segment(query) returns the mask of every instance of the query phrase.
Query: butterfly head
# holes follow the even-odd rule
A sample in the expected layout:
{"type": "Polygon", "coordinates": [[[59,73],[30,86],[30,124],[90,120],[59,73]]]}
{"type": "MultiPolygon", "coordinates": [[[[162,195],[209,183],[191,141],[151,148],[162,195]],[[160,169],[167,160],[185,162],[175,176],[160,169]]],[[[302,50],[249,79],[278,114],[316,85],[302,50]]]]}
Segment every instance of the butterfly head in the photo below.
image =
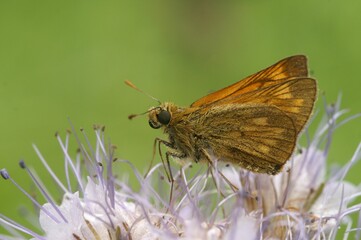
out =
{"type": "Polygon", "coordinates": [[[154,107],[148,110],[148,116],[149,120],[148,121],[150,126],[155,129],[161,128],[163,126],[167,126],[170,122],[172,118],[172,115],[170,109],[170,104],[166,103],[165,103],[157,107],[154,107]]]}

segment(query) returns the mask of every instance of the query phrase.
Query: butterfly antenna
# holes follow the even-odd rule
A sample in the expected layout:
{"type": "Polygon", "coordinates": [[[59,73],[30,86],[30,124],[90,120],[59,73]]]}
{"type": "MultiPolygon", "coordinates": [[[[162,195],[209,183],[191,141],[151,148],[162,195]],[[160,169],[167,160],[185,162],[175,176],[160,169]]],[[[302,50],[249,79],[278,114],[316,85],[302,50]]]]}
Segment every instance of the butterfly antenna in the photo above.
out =
{"type": "Polygon", "coordinates": [[[147,114],[150,110],[147,111],[139,114],[132,114],[128,116],[128,119],[131,120],[136,117],[141,116],[147,114]]]}
{"type": "MultiPolygon", "coordinates": [[[[137,87],[131,82],[129,80],[125,80],[124,83],[130,87],[138,91],[152,99],[156,101],[160,104],[161,104],[161,101],[154,97],[143,91],[137,87]]],[[[148,113],[146,112],[144,113],[143,114],[148,113]]],[[[138,114],[141,115],[142,115],[142,114],[138,114]]]]}
{"type": "Polygon", "coordinates": [[[161,108],[159,107],[154,107],[145,112],[138,114],[132,114],[128,116],[128,119],[131,120],[136,117],[144,115],[157,108],[161,108]]]}

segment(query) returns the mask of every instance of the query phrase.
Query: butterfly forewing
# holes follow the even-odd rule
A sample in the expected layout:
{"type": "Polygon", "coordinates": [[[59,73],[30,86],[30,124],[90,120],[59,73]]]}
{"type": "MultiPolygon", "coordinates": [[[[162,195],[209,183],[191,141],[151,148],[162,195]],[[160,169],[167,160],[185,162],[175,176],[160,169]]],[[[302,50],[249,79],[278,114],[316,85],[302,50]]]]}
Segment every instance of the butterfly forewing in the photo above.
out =
{"type": "Polygon", "coordinates": [[[270,86],[276,84],[280,82],[280,80],[285,80],[296,77],[308,77],[307,60],[305,56],[301,55],[297,55],[286,58],[267,68],[227,87],[205,96],[194,102],[191,106],[194,107],[199,107],[205,105],[215,104],[219,101],[229,97],[233,97],[256,90],[261,88],[270,86]]]}
{"type": "Polygon", "coordinates": [[[234,103],[232,104],[240,103],[238,104],[255,103],[262,103],[276,106],[293,119],[298,134],[300,132],[307,121],[313,109],[314,103],[316,96],[316,83],[314,79],[306,78],[295,78],[297,79],[286,80],[274,85],[251,92],[246,93],[235,97],[231,97],[227,99],[225,104],[234,103]]]}
{"type": "Polygon", "coordinates": [[[307,77],[307,62],[305,56],[300,55],[284,59],[274,65],[228,87],[204,97],[192,104],[192,106],[200,106],[204,108],[210,107],[214,105],[256,103],[262,103],[276,106],[290,116],[293,120],[298,134],[301,131],[308,120],[313,108],[317,93],[316,80],[307,77]]]}

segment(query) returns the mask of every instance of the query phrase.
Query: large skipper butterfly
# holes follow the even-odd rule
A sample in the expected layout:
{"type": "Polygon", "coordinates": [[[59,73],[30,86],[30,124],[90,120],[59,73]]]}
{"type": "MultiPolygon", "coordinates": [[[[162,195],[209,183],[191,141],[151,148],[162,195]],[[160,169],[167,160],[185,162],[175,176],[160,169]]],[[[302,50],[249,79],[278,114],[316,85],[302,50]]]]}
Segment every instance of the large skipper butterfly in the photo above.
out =
{"type": "MultiPolygon", "coordinates": [[[[149,124],[154,129],[162,128],[169,137],[167,141],[156,138],[154,147],[158,146],[160,152],[162,143],[170,149],[166,153],[166,159],[169,168],[169,156],[182,160],[191,160],[197,163],[203,161],[211,163],[218,161],[228,162],[253,172],[273,175],[278,173],[294,151],[298,136],[309,119],[313,109],[317,93],[316,81],[308,76],[307,61],[306,57],[302,55],[297,55],[286,58],[267,68],[227,87],[200,98],[188,107],[180,107],[168,101],[148,110],[149,124]]],[[[134,85],[127,81],[128,85],[138,90],[134,85]]],[[[138,115],[130,115],[130,119],[138,115]]]]}

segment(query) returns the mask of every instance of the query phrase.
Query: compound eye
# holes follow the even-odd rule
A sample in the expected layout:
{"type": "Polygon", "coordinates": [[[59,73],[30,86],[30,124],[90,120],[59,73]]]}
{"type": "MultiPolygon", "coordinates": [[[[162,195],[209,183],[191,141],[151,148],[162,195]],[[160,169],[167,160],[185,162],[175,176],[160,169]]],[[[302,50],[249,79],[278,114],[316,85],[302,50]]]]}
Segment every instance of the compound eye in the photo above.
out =
{"type": "Polygon", "coordinates": [[[157,118],[158,120],[161,124],[166,125],[170,122],[171,118],[171,116],[169,112],[165,110],[161,110],[159,114],[158,113],[157,118]]]}

